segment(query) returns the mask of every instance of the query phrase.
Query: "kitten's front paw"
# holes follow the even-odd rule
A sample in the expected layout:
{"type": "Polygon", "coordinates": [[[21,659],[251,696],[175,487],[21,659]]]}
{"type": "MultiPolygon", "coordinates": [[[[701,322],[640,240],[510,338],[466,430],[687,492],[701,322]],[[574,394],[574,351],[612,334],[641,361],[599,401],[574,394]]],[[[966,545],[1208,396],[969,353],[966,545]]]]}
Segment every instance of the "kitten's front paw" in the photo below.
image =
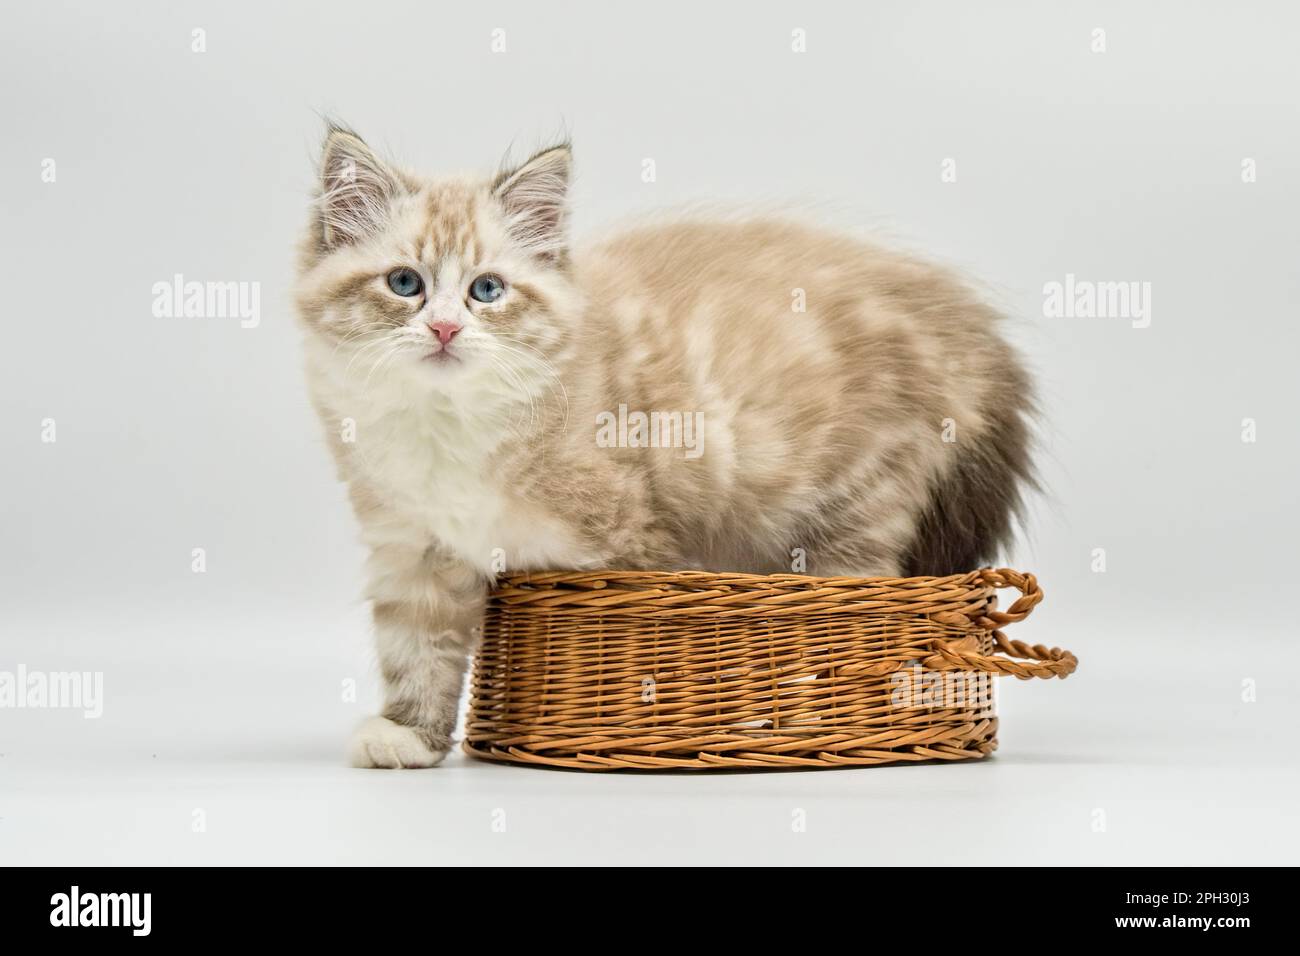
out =
{"type": "Polygon", "coordinates": [[[383,717],[375,716],[367,719],[358,727],[352,739],[350,750],[350,762],[353,767],[394,769],[434,767],[442,761],[449,749],[450,741],[430,741],[428,736],[410,727],[402,725],[383,717]]]}

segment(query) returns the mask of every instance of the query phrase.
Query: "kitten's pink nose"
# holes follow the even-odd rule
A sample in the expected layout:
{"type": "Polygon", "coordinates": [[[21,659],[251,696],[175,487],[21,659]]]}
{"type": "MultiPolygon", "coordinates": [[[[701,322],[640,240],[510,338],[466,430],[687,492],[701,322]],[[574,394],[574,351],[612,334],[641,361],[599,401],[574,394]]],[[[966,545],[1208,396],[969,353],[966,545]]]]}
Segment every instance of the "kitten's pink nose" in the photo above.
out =
{"type": "Polygon", "coordinates": [[[428,323],[428,327],[439,339],[443,346],[448,345],[453,338],[462,330],[463,326],[452,322],[439,321],[428,323]]]}

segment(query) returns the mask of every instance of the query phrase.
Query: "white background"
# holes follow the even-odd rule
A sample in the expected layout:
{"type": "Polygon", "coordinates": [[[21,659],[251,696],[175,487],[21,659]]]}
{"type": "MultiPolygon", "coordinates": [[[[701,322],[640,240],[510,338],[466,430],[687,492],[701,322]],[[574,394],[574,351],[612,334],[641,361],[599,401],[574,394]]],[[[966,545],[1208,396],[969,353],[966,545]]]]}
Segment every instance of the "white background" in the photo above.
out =
{"type": "Polygon", "coordinates": [[[61,710],[0,710],[0,863],[471,862],[1231,863],[1297,861],[1295,610],[1297,337],[1300,67],[1292,49],[1300,15],[1286,3],[857,3],[452,4],[38,3],[7,10],[0,48],[3,337],[0,341],[0,669],[102,671],[103,718],[61,710]],[[305,397],[288,290],[324,112],[342,118],[403,163],[429,171],[493,167],[511,142],[524,149],[567,126],[576,146],[575,224],[578,235],[646,210],[697,200],[788,202],[844,229],[882,234],[976,275],[1015,319],[1012,335],[1039,375],[1046,414],[1042,466],[1048,491],[1009,564],[1038,573],[1048,600],[1010,636],[1074,649],[1083,665],[1069,681],[1001,684],[1002,750],[987,763],[760,775],[599,776],[505,767],[455,755],[436,772],[351,771],[341,759],[349,728],[378,702],[353,524],[305,397]],[[1087,280],[1151,282],[1152,321],[1045,318],[1042,287],[1070,273],[1087,280]],[[194,281],[259,281],[262,320],[154,318],[151,287],[179,273],[194,281]],[[207,573],[191,572],[192,549],[206,549],[207,573]],[[490,53],[493,28],[505,30],[507,53],[490,53]],[[807,53],[791,52],[793,29],[807,30],[807,53]],[[207,52],[191,52],[192,29],[206,30],[207,52]],[[1244,158],[1256,160],[1259,181],[1242,183],[1244,158]],[[944,159],[956,160],[957,182],[940,181],[944,159]],[[1258,441],[1242,442],[1244,418],[1257,421],[1258,441]],[[641,181],[644,158],[656,160],[657,182],[641,181]],[[1095,27],[1106,30],[1106,53],[1091,52],[1095,27]],[[795,810],[807,811],[807,833],[791,832],[795,810]],[[358,702],[341,700],[345,680],[358,682],[358,702]],[[40,440],[46,418],[57,422],[57,442],[40,440]]]}

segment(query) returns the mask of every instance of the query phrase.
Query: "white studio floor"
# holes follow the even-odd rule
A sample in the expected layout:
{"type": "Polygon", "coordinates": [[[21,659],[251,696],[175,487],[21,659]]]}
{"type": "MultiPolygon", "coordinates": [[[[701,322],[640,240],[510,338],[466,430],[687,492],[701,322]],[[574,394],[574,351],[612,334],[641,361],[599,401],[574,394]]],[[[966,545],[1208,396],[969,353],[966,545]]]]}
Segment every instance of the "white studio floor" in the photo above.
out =
{"type": "Polygon", "coordinates": [[[1300,725],[1287,682],[1298,655],[1284,635],[1254,636],[1239,660],[1205,635],[1118,634],[1060,636],[1082,661],[1079,673],[1065,681],[1001,682],[1001,749],[993,759],[978,763],[750,774],[588,774],[498,765],[456,753],[437,771],[352,771],[341,759],[349,727],[374,705],[375,681],[358,619],[308,639],[309,621],[258,621],[132,623],[130,636],[107,621],[18,630],[17,659],[32,668],[97,667],[104,671],[104,713],[97,721],[68,710],[0,710],[0,862],[11,864],[916,864],[1294,864],[1300,840],[1294,812],[1300,793],[1294,742],[1300,725]],[[358,680],[360,701],[341,701],[341,683],[358,680]],[[1256,680],[1256,700],[1242,701],[1242,677],[1256,680]]]}

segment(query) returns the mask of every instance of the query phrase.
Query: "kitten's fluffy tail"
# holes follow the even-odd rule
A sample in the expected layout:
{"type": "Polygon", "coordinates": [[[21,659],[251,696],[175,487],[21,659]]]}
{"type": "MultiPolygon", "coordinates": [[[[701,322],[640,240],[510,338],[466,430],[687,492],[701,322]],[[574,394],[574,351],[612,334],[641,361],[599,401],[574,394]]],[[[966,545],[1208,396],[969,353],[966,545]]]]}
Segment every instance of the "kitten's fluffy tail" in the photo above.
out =
{"type": "Polygon", "coordinates": [[[956,462],[930,490],[929,503],[918,524],[916,534],[902,564],[905,576],[957,574],[983,567],[995,561],[1010,541],[1016,520],[1022,516],[1025,493],[1038,488],[1031,459],[1031,428],[1032,400],[1026,397],[1027,391],[1011,388],[1007,394],[1018,396],[1015,403],[986,410],[987,431],[975,437],[952,444],[956,462]]]}

